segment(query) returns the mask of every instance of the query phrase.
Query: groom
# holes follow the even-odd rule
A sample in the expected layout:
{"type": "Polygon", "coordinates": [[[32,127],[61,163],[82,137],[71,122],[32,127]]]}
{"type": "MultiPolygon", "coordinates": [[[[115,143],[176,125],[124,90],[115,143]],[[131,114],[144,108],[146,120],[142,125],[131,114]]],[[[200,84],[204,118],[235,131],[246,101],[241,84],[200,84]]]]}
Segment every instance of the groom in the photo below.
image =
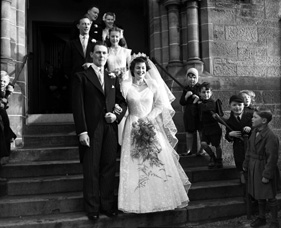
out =
{"type": "Polygon", "coordinates": [[[127,107],[125,100],[121,94],[118,79],[109,77],[107,72],[104,67],[108,57],[108,49],[103,43],[97,42],[93,47],[93,52],[90,53],[93,60],[93,65],[86,70],[75,74],[72,83],[72,104],[74,120],[77,134],[79,138],[80,145],[79,146],[80,160],[83,165],[83,177],[84,175],[83,185],[84,207],[88,217],[91,220],[97,220],[100,212],[110,217],[116,216],[118,211],[114,209],[114,188],[115,170],[117,147],[117,125],[125,114],[127,107]],[[114,104],[118,104],[122,109],[121,114],[113,114],[114,104]]]}

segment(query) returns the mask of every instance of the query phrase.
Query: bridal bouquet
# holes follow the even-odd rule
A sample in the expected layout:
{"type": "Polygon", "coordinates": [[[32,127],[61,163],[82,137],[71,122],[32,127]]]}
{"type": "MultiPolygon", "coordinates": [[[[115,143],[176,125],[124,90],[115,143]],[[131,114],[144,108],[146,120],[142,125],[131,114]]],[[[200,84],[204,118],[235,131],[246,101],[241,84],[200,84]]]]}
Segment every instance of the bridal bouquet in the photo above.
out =
{"type": "Polygon", "coordinates": [[[160,153],[162,149],[156,137],[156,130],[154,126],[150,120],[139,119],[137,122],[133,122],[132,124],[132,128],[131,135],[132,140],[131,145],[132,143],[131,157],[134,159],[142,159],[143,162],[148,161],[150,165],[151,166],[155,166],[154,165],[158,167],[164,164],[160,161],[158,157],[158,153],[160,153]]]}

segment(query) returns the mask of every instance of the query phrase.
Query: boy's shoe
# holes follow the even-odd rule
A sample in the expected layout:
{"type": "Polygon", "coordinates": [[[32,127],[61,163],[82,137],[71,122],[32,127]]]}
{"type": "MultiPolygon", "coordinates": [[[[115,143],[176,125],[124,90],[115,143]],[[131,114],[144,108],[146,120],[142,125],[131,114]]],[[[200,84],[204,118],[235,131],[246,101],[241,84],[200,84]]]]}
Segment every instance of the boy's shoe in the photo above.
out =
{"type": "Polygon", "coordinates": [[[267,219],[258,217],[249,225],[252,227],[258,227],[266,225],[266,220],[267,219]]]}
{"type": "Polygon", "coordinates": [[[223,166],[222,159],[220,158],[218,159],[216,159],[215,164],[216,167],[219,168],[223,168],[223,166]]]}
{"type": "Polygon", "coordinates": [[[188,152],[182,153],[181,152],[180,156],[188,156],[192,155],[191,151],[186,151],[188,152]]]}
{"type": "Polygon", "coordinates": [[[215,157],[210,157],[210,160],[208,164],[208,168],[210,168],[210,169],[215,167],[215,157]]]}

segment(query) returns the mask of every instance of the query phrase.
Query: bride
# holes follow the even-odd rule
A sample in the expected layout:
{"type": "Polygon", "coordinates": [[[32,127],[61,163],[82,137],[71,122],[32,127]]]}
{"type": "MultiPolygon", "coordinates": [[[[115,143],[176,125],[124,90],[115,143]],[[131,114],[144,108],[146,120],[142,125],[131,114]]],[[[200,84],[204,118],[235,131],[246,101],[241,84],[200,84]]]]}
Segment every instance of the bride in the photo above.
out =
{"type": "Polygon", "coordinates": [[[191,185],[188,178],[179,163],[179,158],[174,148],[177,142],[175,135],[177,131],[172,119],[174,112],[171,103],[175,98],[164,82],[154,64],[146,57],[140,56],[133,59],[130,66],[129,78],[121,83],[121,89],[128,104],[129,114],[125,123],[121,153],[120,172],[120,179],[118,197],[118,209],[124,212],[141,213],[145,213],[170,210],[187,206],[189,201],[187,193],[191,185]]]}

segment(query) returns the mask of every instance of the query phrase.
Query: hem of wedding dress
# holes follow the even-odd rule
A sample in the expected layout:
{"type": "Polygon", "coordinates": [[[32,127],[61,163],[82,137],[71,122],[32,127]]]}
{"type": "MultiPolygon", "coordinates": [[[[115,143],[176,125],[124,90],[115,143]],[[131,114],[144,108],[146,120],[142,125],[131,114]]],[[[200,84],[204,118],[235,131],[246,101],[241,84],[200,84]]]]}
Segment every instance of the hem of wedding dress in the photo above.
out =
{"type": "Polygon", "coordinates": [[[181,209],[187,207],[188,207],[188,205],[189,201],[186,201],[184,202],[180,205],[176,207],[168,207],[159,209],[147,210],[143,211],[133,210],[128,209],[128,210],[122,208],[118,208],[118,210],[122,211],[124,213],[136,213],[138,214],[153,213],[167,211],[173,211],[171,210],[181,209]]]}

